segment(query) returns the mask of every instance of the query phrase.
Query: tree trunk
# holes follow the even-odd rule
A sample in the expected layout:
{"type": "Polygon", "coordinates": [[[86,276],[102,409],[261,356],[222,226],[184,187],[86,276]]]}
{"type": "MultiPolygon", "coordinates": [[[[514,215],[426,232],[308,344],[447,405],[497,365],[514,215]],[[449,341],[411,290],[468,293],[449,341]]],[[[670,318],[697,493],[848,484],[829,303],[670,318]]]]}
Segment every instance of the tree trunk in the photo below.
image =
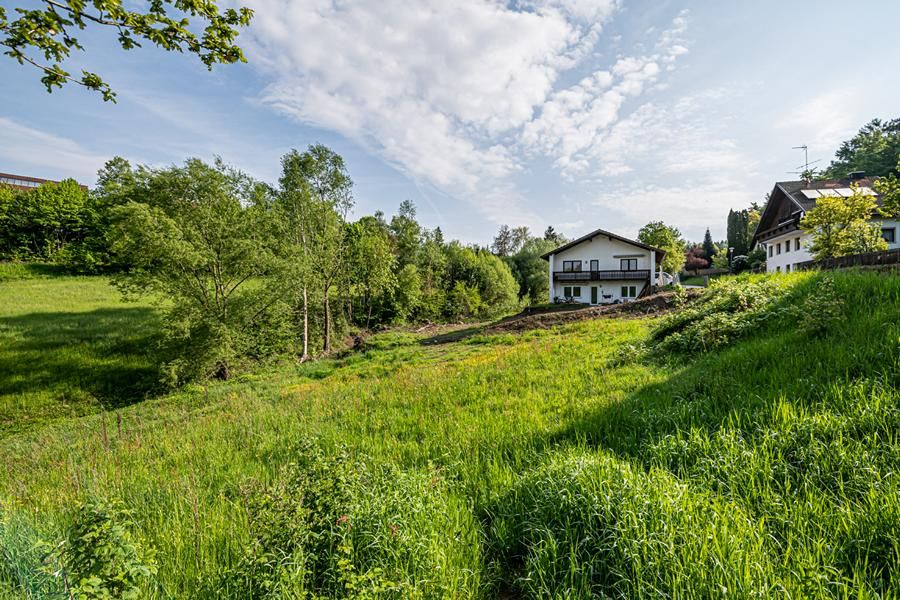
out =
{"type": "Polygon", "coordinates": [[[327,354],[331,350],[330,335],[330,310],[328,288],[326,287],[324,295],[324,335],[323,352],[327,354]]]}
{"type": "Polygon", "coordinates": [[[304,285],[302,296],[303,296],[302,303],[303,327],[302,342],[303,346],[301,362],[305,361],[309,359],[308,348],[309,333],[308,312],[308,293],[306,285],[304,285]]]}

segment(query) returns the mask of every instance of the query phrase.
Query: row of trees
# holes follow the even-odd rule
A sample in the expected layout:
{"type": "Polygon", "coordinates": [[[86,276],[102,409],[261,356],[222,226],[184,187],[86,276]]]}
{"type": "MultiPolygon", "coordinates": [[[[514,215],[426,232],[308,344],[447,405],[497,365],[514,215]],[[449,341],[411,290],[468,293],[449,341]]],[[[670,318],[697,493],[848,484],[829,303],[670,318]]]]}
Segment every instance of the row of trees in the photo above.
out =
{"type": "MultiPolygon", "coordinates": [[[[169,168],[132,167],[124,158],[111,159],[99,174],[97,187],[89,193],[72,182],[49,184],[30,192],[1,191],[0,242],[4,258],[59,260],[69,257],[78,270],[109,270],[126,296],[149,295],[160,300],[166,313],[163,356],[167,378],[173,382],[205,376],[229,377],[243,363],[291,353],[301,360],[330,351],[351,326],[372,327],[393,323],[491,318],[518,309],[520,286],[508,265],[517,263],[512,257],[500,258],[485,249],[445,241],[440,229],[428,230],[417,222],[414,204],[406,201],[389,221],[381,212],[354,220],[349,217],[353,204],[352,183],[341,157],[322,145],[284,155],[278,185],[268,185],[222,163],[208,164],[195,158],[169,168]]],[[[535,252],[534,240],[521,246],[535,252]]]]}

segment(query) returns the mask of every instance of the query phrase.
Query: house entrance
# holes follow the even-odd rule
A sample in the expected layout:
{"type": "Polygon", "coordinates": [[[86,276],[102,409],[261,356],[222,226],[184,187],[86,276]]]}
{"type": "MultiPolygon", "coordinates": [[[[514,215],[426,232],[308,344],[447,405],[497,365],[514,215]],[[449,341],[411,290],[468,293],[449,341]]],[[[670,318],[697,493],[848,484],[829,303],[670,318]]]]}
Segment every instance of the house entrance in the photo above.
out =
{"type": "Polygon", "coordinates": [[[597,304],[598,302],[598,287],[596,286],[592,286],[591,289],[591,304],[597,304]]]}

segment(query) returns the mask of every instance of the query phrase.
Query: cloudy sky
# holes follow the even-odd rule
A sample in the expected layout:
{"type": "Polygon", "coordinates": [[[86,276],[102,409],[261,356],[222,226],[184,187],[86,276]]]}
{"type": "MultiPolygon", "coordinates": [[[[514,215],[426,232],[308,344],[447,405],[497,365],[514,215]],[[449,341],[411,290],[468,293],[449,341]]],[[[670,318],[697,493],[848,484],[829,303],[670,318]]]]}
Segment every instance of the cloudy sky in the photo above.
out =
{"type": "Polygon", "coordinates": [[[804,157],[791,147],[808,143],[811,159],[830,159],[837,145],[872,117],[900,117],[900,42],[896,33],[900,3],[875,0],[853,2],[806,1],[492,0],[249,0],[257,15],[240,40],[250,62],[208,72],[197,60],[148,48],[118,53],[109,35],[82,35],[88,53],[69,63],[72,72],[84,66],[101,73],[120,95],[116,105],[75,86],[47,95],[34,71],[0,58],[0,170],[48,178],[72,176],[90,185],[103,162],[116,154],[151,166],[177,163],[190,156],[220,157],[261,179],[275,181],[282,153],[321,141],[344,156],[355,183],[356,214],[393,213],[404,198],[416,202],[421,222],[465,241],[487,243],[501,222],[541,231],[550,224],[570,237],[600,227],[631,236],[647,221],[660,219],[677,226],[691,239],[700,239],[708,226],[716,238],[724,237],[726,213],[763,197],[774,181],[788,179],[804,157]]]}

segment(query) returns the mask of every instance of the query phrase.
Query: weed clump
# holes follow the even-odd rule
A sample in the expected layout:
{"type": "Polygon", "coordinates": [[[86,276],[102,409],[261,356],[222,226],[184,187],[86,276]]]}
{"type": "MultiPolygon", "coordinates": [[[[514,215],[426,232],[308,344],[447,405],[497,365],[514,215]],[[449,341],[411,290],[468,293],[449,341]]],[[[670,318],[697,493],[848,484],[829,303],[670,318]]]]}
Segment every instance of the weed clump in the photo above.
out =
{"type": "Polygon", "coordinates": [[[296,451],[296,460],[287,466],[274,484],[251,491],[246,498],[251,538],[238,565],[226,574],[218,591],[223,596],[248,598],[323,597],[380,598],[439,597],[472,596],[478,582],[474,573],[458,566],[478,563],[480,552],[473,520],[464,519],[439,474],[433,471],[405,472],[391,466],[376,466],[366,457],[355,459],[344,449],[331,456],[315,445],[305,444],[296,451]]]}

